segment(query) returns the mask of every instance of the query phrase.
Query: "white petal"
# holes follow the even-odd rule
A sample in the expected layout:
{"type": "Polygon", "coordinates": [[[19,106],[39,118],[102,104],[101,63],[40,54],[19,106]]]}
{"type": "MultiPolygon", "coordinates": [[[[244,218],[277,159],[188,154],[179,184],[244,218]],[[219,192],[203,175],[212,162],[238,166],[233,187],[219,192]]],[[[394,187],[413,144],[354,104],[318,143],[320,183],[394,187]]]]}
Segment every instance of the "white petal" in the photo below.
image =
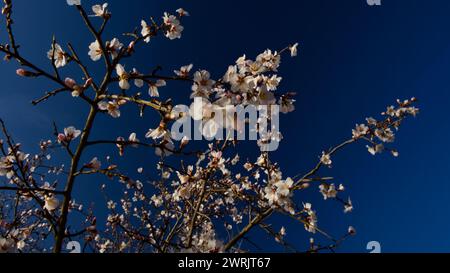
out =
{"type": "Polygon", "coordinates": [[[121,89],[126,90],[130,89],[130,85],[128,81],[126,80],[120,80],[119,85],[121,89]]]}

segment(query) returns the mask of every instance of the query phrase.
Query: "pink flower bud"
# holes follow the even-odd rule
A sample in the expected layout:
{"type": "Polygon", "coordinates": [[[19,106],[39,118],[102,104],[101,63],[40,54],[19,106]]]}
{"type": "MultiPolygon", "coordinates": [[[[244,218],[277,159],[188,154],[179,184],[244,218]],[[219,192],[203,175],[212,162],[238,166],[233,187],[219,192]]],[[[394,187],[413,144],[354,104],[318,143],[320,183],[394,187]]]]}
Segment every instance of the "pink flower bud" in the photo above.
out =
{"type": "Polygon", "coordinates": [[[23,69],[17,69],[16,72],[16,74],[22,77],[31,77],[35,75],[35,74],[29,71],[27,71],[23,69]]]}
{"type": "Polygon", "coordinates": [[[119,150],[119,155],[122,156],[124,155],[125,148],[123,144],[120,142],[124,142],[126,140],[122,137],[118,137],[117,140],[118,143],[119,141],[119,144],[116,144],[116,145],[119,150]]]}
{"type": "Polygon", "coordinates": [[[74,89],[74,87],[76,84],[75,80],[74,80],[70,78],[66,78],[65,81],[66,86],[70,88],[70,89],[74,89]]]}
{"type": "Polygon", "coordinates": [[[90,78],[86,80],[84,87],[85,89],[89,86],[92,85],[93,81],[93,80],[94,79],[90,78]]]}
{"type": "Polygon", "coordinates": [[[350,226],[348,229],[348,234],[352,236],[356,235],[356,229],[354,227],[350,226]]]}
{"type": "Polygon", "coordinates": [[[60,133],[57,138],[58,138],[58,142],[61,143],[67,142],[66,141],[66,136],[64,134],[60,133]]]}
{"type": "Polygon", "coordinates": [[[131,42],[130,43],[128,47],[128,52],[133,52],[134,50],[135,42],[133,41],[131,42]]]}
{"type": "Polygon", "coordinates": [[[26,76],[26,71],[23,69],[17,69],[16,71],[17,75],[24,77],[26,76]]]}

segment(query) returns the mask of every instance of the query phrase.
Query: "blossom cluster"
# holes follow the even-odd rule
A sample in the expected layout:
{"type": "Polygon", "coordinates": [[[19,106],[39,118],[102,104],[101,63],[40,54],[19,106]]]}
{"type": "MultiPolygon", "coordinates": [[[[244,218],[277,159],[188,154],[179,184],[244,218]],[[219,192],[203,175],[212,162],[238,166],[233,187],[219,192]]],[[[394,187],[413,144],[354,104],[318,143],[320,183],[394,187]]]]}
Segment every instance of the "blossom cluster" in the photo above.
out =
{"type": "MultiPolygon", "coordinates": [[[[406,117],[410,116],[415,117],[419,113],[419,109],[413,105],[417,101],[416,97],[411,99],[402,101],[397,99],[397,106],[389,106],[386,111],[381,114],[385,117],[381,122],[372,117],[366,118],[367,124],[358,124],[352,132],[354,139],[365,139],[371,144],[367,146],[367,148],[370,154],[375,155],[386,150],[385,144],[392,143],[395,141],[395,131],[398,131],[401,124],[406,117]]],[[[399,154],[397,150],[393,149],[388,149],[392,154],[393,156],[398,157],[399,154]]]]}

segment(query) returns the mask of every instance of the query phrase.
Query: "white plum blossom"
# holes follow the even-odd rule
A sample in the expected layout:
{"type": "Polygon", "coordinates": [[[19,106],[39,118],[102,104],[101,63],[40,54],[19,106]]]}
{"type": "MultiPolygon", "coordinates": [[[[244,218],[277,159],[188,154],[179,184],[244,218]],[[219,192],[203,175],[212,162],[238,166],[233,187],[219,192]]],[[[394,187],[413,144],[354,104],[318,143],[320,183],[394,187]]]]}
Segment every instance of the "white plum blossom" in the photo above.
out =
{"type": "Polygon", "coordinates": [[[141,34],[143,38],[144,36],[144,41],[147,43],[149,43],[151,39],[152,30],[151,26],[149,26],[145,20],[142,20],[141,23],[141,28],[142,26],[141,34]]]}
{"type": "Polygon", "coordinates": [[[113,59],[117,58],[119,52],[124,46],[117,38],[113,38],[112,40],[107,42],[106,45],[106,49],[111,55],[113,59]]]}
{"type": "Polygon", "coordinates": [[[179,15],[181,17],[186,16],[190,16],[189,12],[188,12],[182,8],[177,9],[176,11],[179,15]]]}
{"type": "Polygon", "coordinates": [[[349,198],[347,202],[345,204],[344,209],[344,213],[348,213],[352,212],[354,208],[352,202],[350,198],[349,198]]]}
{"type": "Polygon", "coordinates": [[[282,77],[278,77],[277,75],[272,75],[271,77],[267,77],[263,75],[264,76],[260,76],[260,79],[263,81],[266,86],[268,91],[276,91],[279,85],[282,80],[282,77]]]}
{"type": "Polygon", "coordinates": [[[276,99],[275,95],[264,87],[262,89],[261,87],[258,96],[258,101],[259,105],[272,105],[276,103],[276,99]]]}
{"type": "Polygon", "coordinates": [[[166,12],[165,11],[163,18],[165,26],[166,25],[179,25],[180,23],[180,22],[177,17],[166,12]]]}
{"type": "Polygon", "coordinates": [[[134,143],[138,143],[140,142],[138,138],[137,139],[137,134],[135,133],[131,133],[128,139],[129,142],[134,143]]]}
{"type": "Polygon", "coordinates": [[[158,88],[166,86],[167,84],[165,80],[157,80],[157,81],[153,83],[153,82],[149,84],[149,95],[152,97],[158,97],[160,96],[158,88]]]}
{"type": "Polygon", "coordinates": [[[338,192],[335,185],[333,184],[329,185],[325,184],[323,184],[319,186],[320,191],[322,194],[324,198],[324,200],[336,198],[338,193],[338,192]]]}
{"type": "Polygon", "coordinates": [[[45,202],[44,209],[45,209],[51,212],[55,210],[59,207],[60,203],[58,199],[56,197],[52,196],[49,196],[45,197],[45,202]]]}
{"type": "Polygon", "coordinates": [[[292,189],[294,182],[290,177],[285,180],[280,180],[275,182],[271,182],[264,190],[265,196],[264,196],[270,206],[274,207],[279,206],[284,207],[287,211],[291,211],[291,202],[290,198],[292,195],[292,189]]]}
{"type": "Polygon", "coordinates": [[[271,187],[266,187],[264,190],[265,193],[264,198],[266,198],[269,203],[270,207],[271,206],[274,204],[276,204],[279,198],[277,194],[277,191],[271,187]]]}
{"type": "Polygon", "coordinates": [[[298,48],[299,44],[297,43],[295,43],[295,44],[289,47],[290,52],[292,57],[296,57],[298,54],[298,48]]]}
{"type": "Polygon", "coordinates": [[[243,74],[237,74],[236,71],[236,66],[230,66],[229,70],[228,70],[226,76],[225,74],[224,79],[225,81],[230,83],[231,85],[231,90],[235,92],[244,92],[244,93],[249,91],[251,86],[254,82],[254,77],[243,74]]]}
{"type": "Polygon", "coordinates": [[[63,50],[61,46],[59,44],[55,43],[48,52],[47,55],[47,56],[50,60],[54,60],[54,65],[58,68],[64,67],[68,62],[68,58],[66,54],[63,50]]]}
{"type": "Polygon", "coordinates": [[[174,73],[178,76],[182,78],[188,78],[193,67],[193,64],[188,64],[190,65],[183,66],[179,69],[181,70],[175,70],[174,73]]]}
{"type": "Polygon", "coordinates": [[[159,126],[158,128],[154,129],[149,129],[149,130],[145,137],[148,138],[152,138],[150,139],[157,140],[162,139],[168,142],[172,142],[171,137],[171,133],[163,126],[159,126]]]}
{"type": "Polygon", "coordinates": [[[181,35],[184,29],[184,27],[180,25],[180,22],[176,16],[165,13],[163,18],[165,26],[166,26],[166,37],[172,40],[181,38],[181,35]]]}
{"type": "Polygon", "coordinates": [[[323,152],[321,157],[320,159],[322,164],[327,166],[331,166],[332,164],[331,155],[325,152],[323,152]]]}
{"type": "Polygon", "coordinates": [[[317,230],[317,217],[316,212],[312,210],[312,206],[310,203],[306,203],[305,205],[304,203],[304,211],[306,214],[306,219],[304,223],[305,229],[306,230],[311,233],[315,234],[317,230]]]}
{"type": "Polygon", "coordinates": [[[142,88],[144,85],[144,80],[140,78],[143,75],[141,74],[140,74],[136,68],[133,68],[133,72],[131,74],[132,77],[135,77],[134,82],[135,86],[139,88],[142,88]]]}
{"type": "Polygon", "coordinates": [[[223,157],[223,153],[220,151],[212,151],[211,154],[211,159],[208,165],[210,168],[221,170],[224,175],[227,175],[229,172],[228,168],[227,170],[225,163],[228,161],[224,158],[223,157]]]}
{"type": "Polygon", "coordinates": [[[208,98],[213,86],[216,82],[210,78],[210,74],[209,72],[205,70],[200,70],[202,71],[197,71],[194,75],[194,84],[192,87],[193,94],[192,92],[191,98],[200,97],[208,98]]]}
{"type": "Polygon", "coordinates": [[[367,146],[367,148],[370,154],[374,155],[375,157],[375,155],[383,152],[384,150],[385,149],[383,144],[378,144],[374,146],[367,146]]]}
{"type": "MultiPolygon", "coordinates": [[[[272,50],[268,49],[265,52],[257,56],[256,63],[260,64],[267,70],[276,72],[280,65],[281,58],[280,54],[277,53],[279,52],[272,52],[272,50]]],[[[260,67],[259,69],[255,70],[256,71],[260,71],[260,67]]]]}
{"type": "Polygon", "coordinates": [[[120,106],[125,104],[126,101],[122,100],[114,100],[110,101],[100,101],[98,104],[98,108],[103,111],[107,111],[109,115],[113,117],[114,118],[118,118],[121,116],[120,107],[120,106]]]}
{"type": "Polygon", "coordinates": [[[268,162],[267,158],[265,154],[261,154],[263,155],[259,156],[255,164],[261,167],[265,167],[266,166],[268,162]]]}
{"type": "Polygon", "coordinates": [[[108,7],[108,3],[105,3],[101,5],[96,5],[92,6],[92,11],[94,12],[94,16],[98,17],[107,18],[111,15],[110,14],[107,9],[108,7]]]}
{"type": "Polygon", "coordinates": [[[366,135],[369,131],[369,127],[368,127],[364,124],[357,124],[355,129],[352,130],[353,138],[356,139],[360,138],[366,135]]]}
{"type": "Polygon", "coordinates": [[[366,117],[367,124],[371,126],[377,126],[378,122],[377,120],[371,117],[367,118],[366,117]]]}
{"type": "Polygon", "coordinates": [[[101,168],[102,164],[98,159],[96,156],[95,159],[94,157],[88,165],[87,163],[87,167],[94,170],[99,170],[101,168]]]}
{"type": "Polygon", "coordinates": [[[391,128],[385,128],[383,129],[376,129],[375,132],[375,136],[377,136],[381,141],[386,143],[390,143],[394,142],[395,138],[394,132],[393,132],[391,128]]]}
{"type": "Polygon", "coordinates": [[[7,180],[8,179],[12,178],[15,173],[13,166],[13,164],[15,160],[12,156],[6,156],[8,157],[4,157],[0,158],[0,176],[6,176],[7,180]]]}
{"type": "Polygon", "coordinates": [[[277,192],[280,196],[285,197],[289,197],[291,194],[291,190],[293,186],[294,182],[291,178],[287,178],[286,180],[275,183],[274,185],[277,189],[277,192]]]}
{"type": "Polygon", "coordinates": [[[79,137],[81,135],[81,131],[76,129],[75,127],[71,126],[64,129],[64,136],[66,141],[70,141],[75,139],[79,137]]]}
{"type": "Polygon", "coordinates": [[[161,196],[153,195],[151,199],[151,200],[153,203],[155,207],[159,207],[163,205],[163,200],[161,196]]]}
{"type": "Polygon", "coordinates": [[[293,99],[289,98],[285,96],[283,96],[280,100],[279,102],[280,106],[280,112],[284,114],[287,114],[292,112],[295,111],[295,107],[294,103],[297,102],[293,99]]]}
{"type": "Polygon", "coordinates": [[[94,41],[96,42],[91,43],[89,47],[89,50],[88,54],[90,57],[92,61],[96,61],[100,60],[103,54],[100,44],[98,41],[94,41]]]}
{"type": "MultiPolygon", "coordinates": [[[[98,40],[96,40],[89,45],[89,50],[88,54],[90,57],[92,61],[98,61],[102,58],[103,54],[103,51],[101,46],[98,40]]],[[[124,45],[116,38],[115,38],[106,43],[105,50],[109,53],[110,53],[114,60],[118,55],[118,52],[122,49],[124,45]]]]}
{"type": "Polygon", "coordinates": [[[129,75],[121,64],[117,64],[116,68],[116,72],[119,77],[119,85],[122,90],[126,90],[130,89],[129,79],[129,75]]]}
{"type": "Polygon", "coordinates": [[[191,196],[191,188],[188,186],[180,186],[172,195],[174,200],[177,201],[183,200],[185,199],[189,199],[191,196]]]}
{"type": "Polygon", "coordinates": [[[67,4],[70,6],[76,5],[79,6],[81,5],[81,0],[67,0],[67,4]]]}
{"type": "Polygon", "coordinates": [[[182,174],[179,172],[177,172],[177,175],[182,185],[188,183],[190,181],[191,177],[190,175],[186,175],[182,174]]]}
{"type": "Polygon", "coordinates": [[[0,236],[0,254],[7,253],[14,253],[15,251],[15,243],[13,239],[11,238],[5,238],[0,236]]]}

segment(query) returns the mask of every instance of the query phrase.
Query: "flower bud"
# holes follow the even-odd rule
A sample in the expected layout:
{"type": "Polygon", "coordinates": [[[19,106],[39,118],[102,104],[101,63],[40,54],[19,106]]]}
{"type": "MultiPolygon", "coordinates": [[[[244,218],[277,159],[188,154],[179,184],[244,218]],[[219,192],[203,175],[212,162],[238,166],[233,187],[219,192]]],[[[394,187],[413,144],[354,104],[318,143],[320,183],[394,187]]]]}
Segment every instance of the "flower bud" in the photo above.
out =
{"type": "Polygon", "coordinates": [[[65,134],[59,133],[57,138],[59,143],[63,143],[66,142],[67,139],[66,138],[65,134]]]}
{"type": "Polygon", "coordinates": [[[182,149],[187,145],[188,145],[190,141],[188,137],[186,136],[184,136],[181,141],[180,148],[181,149],[182,149]]]}
{"type": "Polygon", "coordinates": [[[76,98],[80,96],[81,94],[82,93],[78,90],[73,90],[71,94],[72,96],[72,97],[76,98]]]}
{"type": "Polygon", "coordinates": [[[350,226],[348,230],[348,234],[352,236],[356,235],[356,229],[352,226],[350,226]]]}
{"type": "Polygon", "coordinates": [[[84,85],[84,87],[85,89],[91,85],[92,85],[93,81],[93,80],[94,79],[91,78],[87,79],[84,85]]]}
{"type": "Polygon", "coordinates": [[[135,43],[133,40],[128,46],[128,53],[130,53],[134,51],[135,43]]]}
{"type": "Polygon", "coordinates": [[[16,74],[22,77],[32,77],[36,75],[32,72],[22,69],[17,69],[16,72],[16,74]]]}
{"type": "Polygon", "coordinates": [[[75,80],[74,80],[70,78],[66,78],[65,81],[66,86],[71,89],[75,89],[74,88],[76,84],[75,80]]]}
{"type": "Polygon", "coordinates": [[[310,187],[310,184],[308,183],[303,183],[300,187],[300,189],[306,189],[310,187]]]}

